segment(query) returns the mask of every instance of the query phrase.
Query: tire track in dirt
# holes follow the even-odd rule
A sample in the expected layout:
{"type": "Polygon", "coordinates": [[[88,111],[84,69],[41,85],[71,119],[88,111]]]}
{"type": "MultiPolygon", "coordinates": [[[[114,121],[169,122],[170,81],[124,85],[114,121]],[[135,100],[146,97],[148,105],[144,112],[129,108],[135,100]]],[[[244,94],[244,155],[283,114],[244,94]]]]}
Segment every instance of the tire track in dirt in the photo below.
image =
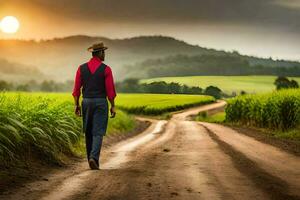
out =
{"type": "Polygon", "coordinates": [[[79,163],[73,171],[67,175],[54,175],[54,183],[50,177],[49,183],[35,183],[32,188],[27,187],[21,192],[7,199],[66,199],[79,200],[90,199],[117,200],[121,199],[134,200],[184,199],[189,200],[206,199],[210,200],[225,199],[261,200],[268,199],[298,199],[296,187],[285,188],[285,184],[292,185],[286,178],[278,177],[276,173],[284,169],[288,178],[298,175],[295,170],[290,171],[298,162],[291,157],[291,166],[279,165],[269,171],[268,164],[275,163],[262,152],[265,147],[267,154],[271,151],[277,151],[275,158],[280,158],[286,153],[261,144],[254,143],[251,139],[240,138],[225,127],[212,124],[188,121],[188,117],[202,111],[224,107],[225,102],[221,101],[216,103],[199,107],[176,113],[168,122],[155,121],[145,132],[137,136],[119,143],[102,152],[100,171],[89,171],[86,162],[79,163]],[[248,157],[247,148],[254,148],[254,155],[261,153],[268,161],[262,161],[254,156],[248,157]],[[165,125],[165,129],[157,128],[165,125]]]}
{"type": "Polygon", "coordinates": [[[87,192],[73,197],[73,199],[108,199],[139,199],[144,200],[153,199],[207,199],[211,200],[218,199],[269,199],[267,195],[259,188],[254,185],[250,179],[235,168],[230,156],[221,151],[217,143],[210,138],[206,130],[198,125],[197,122],[186,121],[186,112],[176,114],[167,125],[165,133],[167,139],[162,142],[158,143],[154,141],[131,153],[131,161],[126,164],[122,169],[118,169],[119,173],[115,171],[106,172],[109,177],[103,176],[96,178],[91,182],[102,182],[94,187],[90,187],[87,192]]]}
{"type": "Polygon", "coordinates": [[[230,156],[236,168],[242,173],[249,177],[258,187],[263,189],[269,195],[270,199],[279,200],[283,200],[287,199],[292,200],[300,200],[299,188],[300,182],[298,182],[300,165],[299,158],[294,157],[294,155],[284,155],[283,160],[278,160],[279,156],[286,153],[272,146],[255,141],[255,139],[245,136],[239,135],[235,132],[230,133],[229,128],[215,124],[201,122],[200,124],[206,129],[213,140],[218,143],[220,147],[226,154],[230,156]],[[285,163],[283,165],[291,165],[292,168],[288,167],[283,169],[280,168],[274,169],[279,166],[269,166],[268,163],[262,163],[253,156],[249,156],[250,152],[246,151],[240,150],[240,145],[244,145],[244,148],[253,148],[252,154],[259,154],[267,160],[267,156],[275,162],[285,163]],[[245,143],[241,143],[238,145],[231,145],[234,143],[242,141],[231,137],[243,137],[244,140],[249,140],[249,143],[253,143],[253,145],[246,145],[245,143]],[[285,172],[278,177],[278,171],[285,172]],[[294,161],[287,162],[289,158],[294,161]],[[288,178],[293,176],[292,181],[288,178]],[[259,145],[255,145],[256,143],[260,143],[259,145]],[[264,149],[260,147],[264,145],[264,149]],[[264,150],[264,153],[260,152],[264,150]],[[277,151],[280,153],[277,155],[277,151]]]}

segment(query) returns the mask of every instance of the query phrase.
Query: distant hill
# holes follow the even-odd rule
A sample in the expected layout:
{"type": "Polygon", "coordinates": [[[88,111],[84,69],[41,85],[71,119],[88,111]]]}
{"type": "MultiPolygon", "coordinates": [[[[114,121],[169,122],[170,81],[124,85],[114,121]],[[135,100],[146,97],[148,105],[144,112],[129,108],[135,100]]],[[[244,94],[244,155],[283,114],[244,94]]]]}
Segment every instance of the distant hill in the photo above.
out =
{"type": "Polygon", "coordinates": [[[283,62],[283,66],[287,67],[279,67],[273,66],[265,61],[263,61],[267,63],[265,65],[259,64],[255,65],[251,65],[251,63],[246,57],[232,54],[224,55],[203,54],[194,56],[180,55],[172,56],[161,59],[151,59],[126,67],[129,69],[129,73],[126,74],[126,78],[148,78],[163,77],[196,76],[206,76],[210,75],[219,76],[228,76],[251,75],[266,75],[289,76],[300,76],[300,67],[297,62],[293,67],[288,65],[288,62],[283,62]]]}
{"type": "MultiPolygon", "coordinates": [[[[244,62],[248,62],[250,66],[261,65],[271,67],[289,67],[300,66],[299,62],[282,61],[277,61],[270,59],[265,59],[240,55],[236,52],[228,52],[205,48],[195,45],[191,45],[185,42],[170,37],[158,36],[147,36],[124,39],[110,39],[102,37],[79,36],[62,37],[50,40],[35,41],[15,40],[0,40],[0,57],[14,63],[20,63],[20,65],[33,66],[28,68],[36,69],[50,77],[56,80],[64,80],[73,79],[78,65],[85,62],[90,58],[90,54],[86,50],[90,45],[96,42],[103,41],[109,48],[107,52],[106,63],[110,65],[113,69],[116,80],[122,80],[130,74],[134,74],[136,70],[140,72],[141,68],[137,66],[147,60],[165,59],[169,60],[168,66],[172,65],[172,61],[168,57],[179,55],[183,55],[192,57],[201,55],[226,56],[233,57],[231,56],[239,57],[244,62]]],[[[166,69],[166,74],[168,77],[167,70],[171,72],[173,68],[166,69]]],[[[33,80],[36,77],[32,76],[33,80]]]]}
{"type": "Polygon", "coordinates": [[[27,81],[31,79],[40,78],[44,77],[45,78],[44,74],[39,71],[36,67],[20,64],[21,63],[10,62],[4,59],[0,59],[0,80],[5,80],[9,81],[13,79],[16,83],[17,82],[27,81]]]}

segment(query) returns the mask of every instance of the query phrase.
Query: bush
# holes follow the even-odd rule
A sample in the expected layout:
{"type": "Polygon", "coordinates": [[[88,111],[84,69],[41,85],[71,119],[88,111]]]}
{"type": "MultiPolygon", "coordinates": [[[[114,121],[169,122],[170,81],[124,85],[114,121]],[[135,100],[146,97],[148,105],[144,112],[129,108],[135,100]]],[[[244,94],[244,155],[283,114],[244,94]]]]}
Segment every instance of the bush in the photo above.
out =
{"type": "Polygon", "coordinates": [[[274,83],[276,86],[276,88],[277,90],[291,88],[299,88],[299,85],[297,81],[293,80],[290,81],[288,78],[280,76],[280,77],[277,78],[274,83]]]}
{"type": "Polygon", "coordinates": [[[222,93],[221,89],[217,88],[219,87],[212,86],[208,86],[205,90],[205,94],[208,95],[215,97],[216,99],[220,99],[222,97],[222,93]]]}

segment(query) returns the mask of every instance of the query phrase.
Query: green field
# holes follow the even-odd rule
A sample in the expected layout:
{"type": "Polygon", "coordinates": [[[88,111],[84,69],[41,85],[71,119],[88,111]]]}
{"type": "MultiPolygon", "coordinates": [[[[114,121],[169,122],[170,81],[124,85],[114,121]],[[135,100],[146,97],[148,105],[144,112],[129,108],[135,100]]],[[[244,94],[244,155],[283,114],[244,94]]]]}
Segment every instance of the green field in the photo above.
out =
{"type": "Polygon", "coordinates": [[[300,135],[299,131],[300,125],[300,89],[290,89],[286,90],[282,90],[270,93],[262,94],[252,94],[244,95],[228,100],[228,104],[225,111],[226,113],[226,122],[236,122],[245,125],[252,125],[258,127],[267,128],[272,130],[289,131],[287,130],[298,129],[298,137],[300,140],[300,135]]]}
{"type": "Polygon", "coordinates": [[[225,112],[221,112],[215,113],[211,115],[208,115],[207,112],[200,112],[195,118],[196,121],[200,121],[212,123],[223,123],[225,120],[226,115],[225,112]]]}
{"type": "MultiPolygon", "coordinates": [[[[181,84],[185,84],[189,86],[198,86],[204,89],[208,86],[212,85],[218,87],[226,93],[231,94],[233,91],[238,93],[243,90],[248,93],[252,93],[269,92],[275,90],[275,85],[273,84],[277,76],[189,76],[187,77],[165,77],[141,80],[142,83],[149,83],[157,81],[164,81],[168,83],[172,82],[176,82],[181,84]]],[[[293,77],[293,79],[300,83],[300,77],[293,77]]]]}
{"type": "MultiPolygon", "coordinates": [[[[20,155],[30,155],[32,152],[37,153],[45,160],[52,162],[61,162],[64,155],[82,151],[84,149],[75,149],[79,146],[83,136],[81,129],[81,118],[75,116],[72,96],[68,94],[26,93],[0,93],[0,159],[3,164],[16,160],[20,160],[20,155]]],[[[115,119],[109,121],[107,133],[109,135],[132,130],[135,126],[133,117],[119,110],[115,119]]]]}
{"type": "Polygon", "coordinates": [[[130,113],[140,114],[153,115],[159,115],[168,112],[179,110],[197,105],[207,104],[215,101],[214,97],[202,95],[191,95],[169,94],[120,94],[116,102],[117,107],[130,113]]]}
{"type": "MultiPolygon", "coordinates": [[[[52,162],[61,162],[66,155],[79,153],[83,151],[83,135],[81,129],[81,118],[75,116],[74,113],[73,97],[69,94],[63,93],[12,93],[0,93],[0,159],[4,165],[12,162],[10,161],[22,160],[20,157],[33,154],[37,154],[45,160],[52,162]]],[[[135,126],[134,118],[120,109],[123,109],[132,113],[158,115],[162,113],[181,109],[214,101],[214,98],[208,96],[190,95],[167,95],[145,94],[117,94],[116,104],[118,109],[116,118],[109,120],[108,126],[107,135],[124,133],[132,130],[135,126]]]]}

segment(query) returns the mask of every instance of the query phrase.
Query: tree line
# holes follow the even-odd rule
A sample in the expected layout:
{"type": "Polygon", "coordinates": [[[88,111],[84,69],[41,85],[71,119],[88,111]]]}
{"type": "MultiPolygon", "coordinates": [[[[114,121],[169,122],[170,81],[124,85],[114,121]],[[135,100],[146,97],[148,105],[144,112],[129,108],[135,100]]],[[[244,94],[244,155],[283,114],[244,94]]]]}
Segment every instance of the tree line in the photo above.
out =
{"type": "MultiPolygon", "coordinates": [[[[144,93],[167,94],[188,94],[201,95],[201,94],[213,96],[218,99],[224,97],[230,97],[238,95],[234,92],[231,94],[226,94],[219,88],[215,86],[209,86],[205,88],[200,87],[183,85],[175,82],[167,83],[165,81],[161,81],[149,83],[140,83],[139,79],[131,78],[116,83],[116,91],[123,93],[144,93]]],[[[70,80],[65,82],[56,82],[52,80],[49,81],[37,82],[33,80],[25,83],[10,83],[0,79],[0,91],[24,91],[33,92],[37,91],[48,92],[71,92],[73,88],[74,82],[70,80]]],[[[299,88],[298,82],[294,80],[290,80],[286,77],[282,76],[278,76],[274,83],[277,90],[289,88],[299,88]]],[[[247,93],[245,91],[241,91],[242,95],[247,93]]]]}
{"type": "Polygon", "coordinates": [[[191,86],[183,85],[174,82],[168,83],[164,82],[166,81],[161,81],[149,83],[139,83],[139,79],[130,78],[120,82],[116,83],[116,87],[118,91],[118,92],[127,93],[146,93],[167,94],[193,94],[198,95],[203,94],[213,96],[216,98],[220,98],[225,95],[218,87],[213,86],[209,86],[204,89],[200,87],[191,86]]]}
{"type": "Polygon", "coordinates": [[[45,92],[67,92],[71,91],[74,83],[72,82],[74,81],[56,82],[52,80],[47,80],[40,82],[33,80],[27,82],[21,83],[15,83],[9,82],[2,80],[0,80],[0,91],[15,91],[34,92],[40,92],[38,91],[45,92]]]}
{"type": "MultiPolygon", "coordinates": [[[[212,96],[216,98],[220,98],[225,95],[220,89],[214,86],[210,86],[204,89],[197,87],[191,87],[172,82],[173,83],[167,83],[163,81],[148,83],[150,84],[144,83],[140,84],[138,79],[127,79],[123,81],[116,83],[116,91],[124,93],[146,93],[169,94],[204,94],[212,96]]],[[[62,83],[53,81],[52,80],[48,81],[44,81],[39,83],[33,80],[25,83],[19,83],[21,84],[7,82],[0,79],[0,91],[16,91],[39,92],[37,91],[46,92],[72,92],[74,81],[67,81],[62,83]]]]}

